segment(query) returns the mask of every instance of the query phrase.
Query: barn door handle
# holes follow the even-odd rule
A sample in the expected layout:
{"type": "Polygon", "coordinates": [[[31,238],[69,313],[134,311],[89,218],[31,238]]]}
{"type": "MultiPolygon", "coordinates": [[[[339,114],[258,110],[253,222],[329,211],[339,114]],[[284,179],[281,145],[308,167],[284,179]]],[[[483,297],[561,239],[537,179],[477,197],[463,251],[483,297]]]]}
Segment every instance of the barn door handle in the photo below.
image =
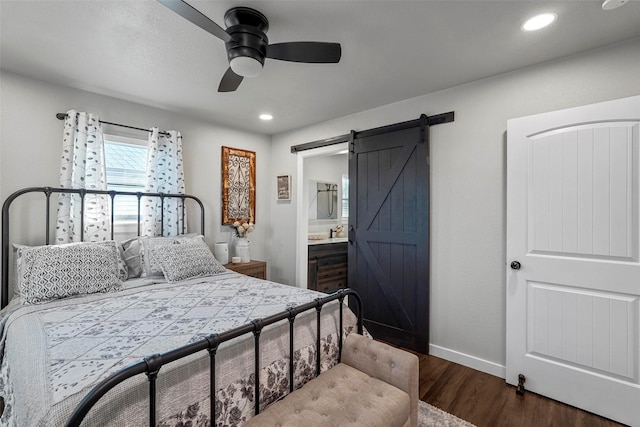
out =
{"type": "Polygon", "coordinates": [[[348,240],[349,244],[353,244],[353,243],[355,236],[355,230],[352,224],[349,226],[348,235],[348,240]]]}
{"type": "Polygon", "coordinates": [[[519,261],[512,261],[510,265],[511,269],[515,270],[519,270],[521,267],[521,265],[519,261]]]}

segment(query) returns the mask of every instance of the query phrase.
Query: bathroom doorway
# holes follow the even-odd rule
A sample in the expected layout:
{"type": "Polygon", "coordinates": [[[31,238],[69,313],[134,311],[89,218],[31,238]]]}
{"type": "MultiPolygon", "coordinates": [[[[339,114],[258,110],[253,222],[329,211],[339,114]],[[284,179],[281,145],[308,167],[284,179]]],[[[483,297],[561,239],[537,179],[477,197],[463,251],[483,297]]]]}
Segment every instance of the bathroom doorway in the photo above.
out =
{"type": "Polygon", "coordinates": [[[297,194],[303,195],[297,199],[297,223],[298,235],[296,255],[296,281],[300,287],[306,287],[308,268],[308,245],[310,236],[317,238],[324,237],[328,238],[333,237],[331,232],[341,225],[346,232],[348,219],[348,189],[345,193],[344,181],[348,179],[348,154],[346,142],[325,147],[298,152],[297,167],[297,176],[303,177],[297,181],[297,194]]]}

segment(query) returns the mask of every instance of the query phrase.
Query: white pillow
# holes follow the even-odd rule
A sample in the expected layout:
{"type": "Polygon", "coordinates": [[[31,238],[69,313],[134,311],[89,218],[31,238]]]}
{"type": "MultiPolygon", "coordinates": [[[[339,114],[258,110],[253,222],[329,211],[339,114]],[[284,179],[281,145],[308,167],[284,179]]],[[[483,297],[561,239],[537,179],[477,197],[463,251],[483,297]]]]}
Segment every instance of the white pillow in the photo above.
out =
{"type": "Polygon", "coordinates": [[[189,239],[179,244],[173,244],[156,246],[150,250],[151,254],[160,265],[167,281],[174,282],[196,277],[215,275],[226,271],[225,267],[214,257],[209,248],[203,240],[193,240],[189,239]]]}
{"type": "Polygon", "coordinates": [[[20,293],[25,304],[31,304],[76,295],[82,295],[100,292],[109,292],[121,290],[123,284],[119,277],[118,264],[119,253],[115,241],[89,242],[19,248],[22,261],[22,276],[20,284],[20,293]]]}
{"type": "Polygon", "coordinates": [[[204,243],[204,238],[202,235],[190,234],[185,235],[162,237],[142,237],[138,238],[140,246],[141,273],[141,277],[156,276],[163,276],[162,268],[155,258],[151,250],[156,247],[168,245],[179,245],[192,240],[200,241],[204,243]]]}
{"type": "Polygon", "coordinates": [[[128,267],[124,258],[125,254],[122,245],[114,241],[115,244],[118,250],[118,273],[120,280],[124,281],[128,279],[128,267]]]}
{"type": "Polygon", "coordinates": [[[13,273],[14,295],[19,297],[20,291],[20,284],[23,280],[24,272],[22,255],[22,250],[25,248],[30,248],[30,246],[23,245],[13,243],[13,273]]]}
{"type": "Polygon", "coordinates": [[[137,237],[120,242],[120,246],[122,249],[122,257],[126,265],[127,271],[127,278],[135,278],[140,277],[142,270],[140,252],[140,245],[138,237],[137,237]]]}

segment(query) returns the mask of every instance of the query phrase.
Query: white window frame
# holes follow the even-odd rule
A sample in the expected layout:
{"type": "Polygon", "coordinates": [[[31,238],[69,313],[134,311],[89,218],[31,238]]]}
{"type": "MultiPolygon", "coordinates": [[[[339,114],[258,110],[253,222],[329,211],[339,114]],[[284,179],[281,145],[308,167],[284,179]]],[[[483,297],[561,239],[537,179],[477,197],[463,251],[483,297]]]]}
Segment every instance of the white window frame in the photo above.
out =
{"type": "MultiPolygon", "coordinates": [[[[148,149],[148,141],[144,139],[125,136],[112,134],[104,134],[102,139],[106,142],[111,142],[123,144],[143,146],[148,149]]],[[[137,228],[138,220],[119,220],[115,219],[113,226],[115,235],[128,235],[137,234],[137,228]]],[[[140,190],[144,192],[144,189],[140,190]]]]}
{"type": "Polygon", "coordinates": [[[343,174],[341,182],[341,202],[340,206],[341,210],[341,215],[342,219],[348,221],[349,215],[349,187],[350,183],[348,174],[343,174]],[[345,180],[346,182],[346,192],[345,189],[345,180]],[[346,206],[346,213],[345,210],[345,204],[346,206]]]}

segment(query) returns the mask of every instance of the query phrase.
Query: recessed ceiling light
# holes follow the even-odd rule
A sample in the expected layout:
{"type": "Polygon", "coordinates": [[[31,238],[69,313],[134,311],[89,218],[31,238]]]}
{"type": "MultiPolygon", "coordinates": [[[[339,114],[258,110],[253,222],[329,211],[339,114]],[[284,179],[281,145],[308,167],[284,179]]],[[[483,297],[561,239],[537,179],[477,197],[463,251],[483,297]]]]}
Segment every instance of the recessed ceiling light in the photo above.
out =
{"type": "Polygon", "coordinates": [[[629,1],[627,0],[605,0],[602,5],[602,9],[605,10],[612,10],[621,6],[627,3],[629,1]]]}
{"type": "Polygon", "coordinates": [[[264,121],[268,121],[273,119],[273,116],[270,114],[266,114],[266,113],[264,114],[260,114],[259,118],[264,121]]]}
{"type": "Polygon", "coordinates": [[[541,29],[549,25],[555,21],[557,17],[557,13],[544,13],[533,17],[527,20],[522,26],[522,30],[527,31],[533,31],[541,29]]]}

